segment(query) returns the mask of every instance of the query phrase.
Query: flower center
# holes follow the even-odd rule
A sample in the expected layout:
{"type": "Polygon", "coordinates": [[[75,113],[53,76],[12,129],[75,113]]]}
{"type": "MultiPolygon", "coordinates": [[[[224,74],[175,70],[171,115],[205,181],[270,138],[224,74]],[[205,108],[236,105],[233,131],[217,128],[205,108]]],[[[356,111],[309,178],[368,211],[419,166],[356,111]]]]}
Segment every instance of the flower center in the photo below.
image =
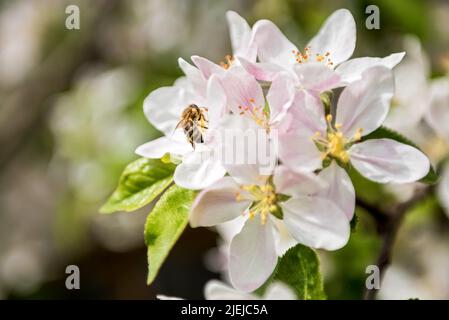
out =
{"type": "Polygon", "coordinates": [[[252,220],[258,213],[260,216],[262,224],[265,224],[268,216],[270,213],[273,214],[279,212],[279,208],[277,204],[277,196],[274,187],[269,183],[261,186],[259,185],[246,185],[240,186],[241,191],[237,192],[236,197],[236,201],[250,200],[253,202],[249,208],[249,216],[252,220]]]}
{"type": "Polygon", "coordinates": [[[269,131],[270,127],[269,118],[269,114],[262,107],[258,106],[255,105],[255,101],[254,99],[250,99],[250,105],[244,106],[238,106],[240,116],[241,115],[246,115],[248,116],[255,121],[257,125],[268,131],[269,131]]]}
{"type": "Polygon", "coordinates": [[[319,53],[312,53],[311,48],[310,46],[304,49],[304,53],[301,52],[297,50],[292,50],[293,55],[294,54],[296,62],[300,64],[306,63],[309,62],[317,62],[322,63],[329,67],[333,67],[333,63],[330,57],[330,52],[327,52],[323,54],[319,53]]]}
{"type": "Polygon", "coordinates": [[[225,69],[229,69],[229,68],[235,60],[235,58],[234,57],[230,55],[226,55],[225,57],[225,61],[221,61],[219,65],[225,69]]]}
{"type": "Polygon", "coordinates": [[[332,125],[332,115],[326,115],[326,120],[328,128],[327,133],[325,137],[322,136],[321,132],[316,132],[313,140],[317,145],[320,150],[322,150],[322,156],[323,160],[329,157],[339,160],[344,163],[350,162],[348,151],[347,151],[352,144],[361,140],[362,133],[363,129],[359,127],[352,138],[347,139],[339,129],[343,126],[339,124],[332,125]]]}

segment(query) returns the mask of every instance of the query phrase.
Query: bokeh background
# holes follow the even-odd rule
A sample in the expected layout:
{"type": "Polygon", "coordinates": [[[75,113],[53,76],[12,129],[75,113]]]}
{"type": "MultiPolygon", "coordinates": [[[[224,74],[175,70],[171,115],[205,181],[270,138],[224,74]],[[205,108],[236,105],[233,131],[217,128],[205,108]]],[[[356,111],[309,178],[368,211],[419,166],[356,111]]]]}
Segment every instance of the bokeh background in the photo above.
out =
{"type": "MultiPolygon", "coordinates": [[[[115,187],[120,173],[128,162],[138,157],[134,153],[136,146],[159,135],[143,116],[142,101],[151,90],[171,83],[182,74],[177,65],[177,58],[198,54],[219,62],[230,50],[225,15],[226,10],[236,10],[252,24],[261,17],[273,20],[294,43],[303,44],[316,32],[326,17],[338,8],[348,8],[357,21],[357,45],[355,56],[382,56],[402,50],[404,35],[414,35],[419,38],[431,62],[432,78],[448,73],[449,47],[449,1],[387,0],[358,1],[354,0],[252,0],[244,1],[220,0],[95,0],[8,0],[0,2],[0,299],[101,298],[150,299],[159,293],[190,298],[203,298],[203,286],[209,279],[219,277],[208,264],[217,236],[212,230],[188,228],[178,242],[153,285],[146,287],[147,262],[143,236],[143,226],[149,207],[133,213],[99,214],[98,208],[115,187]],[[81,12],[81,30],[65,29],[65,7],[71,4],[79,5],[81,12]],[[71,264],[79,265],[81,273],[81,290],[65,289],[65,267],[71,264]],[[380,7],[381,30],[365,29],[365,9],[370,3],[380,7]]],[[[400,231],[392,265],[387,273],[380,297],[386,299],[430,298],[449,299],[449,221],[435,198],[430,198],[409,213],[400,231]]],[[[380,242],[370,216],[358,211],[359,223],[347,247],[332,253],[321,253],[326,291],[331,299],[361,299],[366,276],[365,267],[375,261],[380,242]]],[[[386,201],[388,191],[366,185],[361,192],[367,192],[377,201],[386,201]]]]}

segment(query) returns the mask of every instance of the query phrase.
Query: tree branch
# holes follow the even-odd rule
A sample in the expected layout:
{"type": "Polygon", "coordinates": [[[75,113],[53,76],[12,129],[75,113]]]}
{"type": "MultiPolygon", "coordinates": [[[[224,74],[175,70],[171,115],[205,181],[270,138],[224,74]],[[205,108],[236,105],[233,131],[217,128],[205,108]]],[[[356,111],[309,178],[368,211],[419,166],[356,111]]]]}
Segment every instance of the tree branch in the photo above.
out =
{"type": "MultiPolygon", "coordinates": [[[[388,209],[383,209],[375,205],[368,203],[361,199],[357,199],[356,204],[367,211],[374,219],[376,223],[377,231],[382,239],[382,246],[376,261],[380,274],[380,281],[382,281],[386,270],[390,264],[392,259],[393,249],[398,231],[407,212],[433,192],[433,188],[430,185],[423,188],[417,189],[412,197],[407,201],[398,204],[388,209]]],[[[365,288],[364,297],[365,300],[373,300],[377,297],[378,290],[365,288]]]]}

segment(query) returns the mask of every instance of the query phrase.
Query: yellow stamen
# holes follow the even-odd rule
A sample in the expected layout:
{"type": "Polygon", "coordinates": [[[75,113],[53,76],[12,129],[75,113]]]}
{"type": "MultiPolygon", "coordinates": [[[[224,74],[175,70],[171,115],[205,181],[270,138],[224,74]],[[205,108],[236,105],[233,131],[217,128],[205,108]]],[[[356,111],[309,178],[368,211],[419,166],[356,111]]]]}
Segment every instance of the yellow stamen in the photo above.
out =
{"type": "Polygon", "coordinates": [[[311,47],[306,47],[303,53],[297,50],[292,50],[293,55],[294,54],[296,62],[300,64],[305,63],[309,61],[311,61],[311,56],[314,56],[316,62],[324,63],[326,66],[330,67],[334,64],[333,63],[329,56],[330,56],[330,52],[327,52],[323,54],[319,53],[315,53],[311,52],[311,47]]]}
{"type": "Polygon", "coordinates": [[[352,138],[348,138],[343,135],[342,128],[342,124],[338,123],[334,124],[332,123],[333,119],[332,114],[326,115],[326,120],[328,127],[328,129],[325,137],[324,138],[320,132],[316,132],[311,139],[321,148],[319,149],[324,151],[321,155],[322,161],[328,157],[336,159],[344,163],[348,163],[350,159],[348,151],[347,151],[352,144],[361,140],[363,131],[362,128],[358,128],[354,134],[352,138]]]}
{"type": "Polygon", "coordinates": [[[279,211],[277,204],[277,198],[275,188],[269,183],[266,184],[261,186],[259,185],[244,185],[240,187],[242,192],[236,192],[236,201],[248,200],[252,201],[251,208],[248,213],[250,219],[253,219],[256,215],[260,215],[261,223],[265,224],[267,220],[269,214],[274,213],[279,211]],[[242,195],[243,191],[247,194],[246,198],[242,195]]]}

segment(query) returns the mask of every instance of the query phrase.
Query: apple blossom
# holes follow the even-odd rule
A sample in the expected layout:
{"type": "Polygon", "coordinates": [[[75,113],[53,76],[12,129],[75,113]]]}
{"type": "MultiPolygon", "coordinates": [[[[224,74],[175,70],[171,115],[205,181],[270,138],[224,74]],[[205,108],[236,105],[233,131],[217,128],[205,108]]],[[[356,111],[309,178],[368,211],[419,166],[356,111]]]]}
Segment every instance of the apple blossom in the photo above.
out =
{"type": "Polygon", "coordinates": [[[259,63],[247,60],[243,57],[238,58],[242,65],[259,80],[270,81],[281,71],[288,71],[296,81],[296,85],[300,88],[320,93],[350,83],[359,79],[363,71],[375,65],[382,65],[392,68],[403,59],[404,53],[397,53],[383,58],[365,57],[348,60],[352,55],[355,48],[356,38],[356,25],[352,15],[347,9],[341,9],[334,12],[326,21],[315,37],[310,41],[302,52],[286,38],[275,24],[268,20],[260,20],[253,26],[254,40],[257,46],[259,63]]]}
{"type": "Polygon", "coordinates": [[[226,176],[211,186],[203,190],[196,198],[192,206],[190,221],[191,227],[204,226],[213,226],[236,219],[243,215],[246,220],[241,230],[232,240],[230,246],[229,273],[231,282],[235,288],[247,292],[253,291],[262,285],[271,274],[276,266],[278,253],[279,235],[276,225],[276,221],[281,219],[286,228],[296,241],[308,246],[330,250],[335,250],[345,245],[349,237],[349,219],[341,209],[322,194],[328,189],[322,179],[310,173],[295,173],[283,166],[278,166],[272,176],[260,176],[256,166],[243,166],[239,172],[246,173],[236,178],[226,176]]]}
{"type": "MultiPolygon", "coordinates": [[[[337,161],[341,165],[350,164],[365,177],[379,183],[406,183],[416,181],[425,176],[429,170],[429,161],[423,153],[415,148],[390,139],[373,139],[362,141],[362,137],[372,132],[381,126],[387,115],[394,88],[392,72],[387,67],[377,66],[364,71],[361,79],[353,83],[344,89],[339,98],[335,113],[335,118],[330,114],[325,115],[325,111],[320,99],[305,92],[297,96],[289,110],[292,120],[291,126],[287,132],[279,137],[279,156],[282,163],[297,171],[305,170],[312,171],[323,168],[323,160],[337,161]]],[[[323,169],[322,174],[331,169],[337,171],[337,175],[344,176],[347,185],[347,178],[339,164],[323,169]]],[[[339,179],[334,179],[335,183],[340,184],[339,179]]],[[[336,185],[335,192],[340,189],[336,185]]]]}

